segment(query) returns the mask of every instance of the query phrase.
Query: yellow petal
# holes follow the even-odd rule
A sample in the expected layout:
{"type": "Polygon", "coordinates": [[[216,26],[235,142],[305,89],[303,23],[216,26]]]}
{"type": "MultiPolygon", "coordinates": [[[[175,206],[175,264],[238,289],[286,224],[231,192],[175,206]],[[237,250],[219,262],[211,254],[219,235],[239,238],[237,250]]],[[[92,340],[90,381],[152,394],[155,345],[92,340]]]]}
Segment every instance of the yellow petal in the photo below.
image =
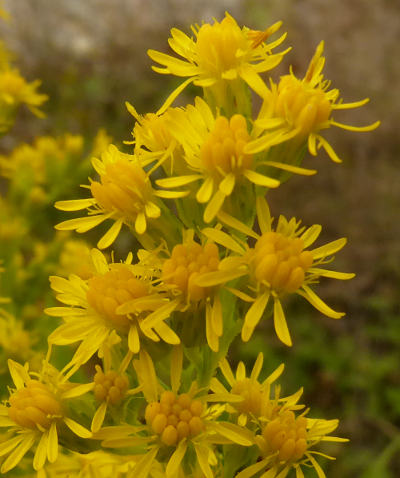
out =
{"type": "Polygon", "coordinates": [[[245,251],[233,238],[224,232],[220,230],[213,228],[205,228],[201,231],[206,237],[217,243],[222,245],[228,249],[238,253],[242,255],[245,251]]]}
{"type": "Polygon", "coordinates": [[[102,237],[98,242],[96,246],[100,249],[104,249],[110,246],[114,242],[118,235],[121,229],[123,222],[121,218],[114,223],[111,227],[102,237]]]}
{"type": "Polygon", "coordinates": [[[107,403],[103,402],[98,408],[95,413],[93,417],[91,426],[91,430],[94,434],[95,433],[99,431],[104,421],[105,416],[107,409],[107,403]]]}
{"type": "Polygon", "coordinates": [[[171,357],[170,373],[171,375],[171,390],[175,393],[179,390],[181,381],[181,377],[183,360],[183,347],[179,345],[172,348],[171,357]]]}
{"type": "Polygon", "coordinates": [[[187,440],[183,438],[180,442],[178,446],[170,458],[167,465],[166,470],[166,478],[174,478],[178,476],[178,472],[182,461],[185,455],[187,448],[187,440]]]}
{"type": "Polygon", "coordinates": [[[274,322],[275,330],[279,339],[287,346],[292,346],[292,343],[290,335],[284,313],[281,303],[279,299],[275,299],[274,304],[274,322]]]}
{"type": "Polygon", "coordinates": [[[87,198],[85,199],[70,200],[62,201],[57,201],[54,206],[58,209],[60,210],[67,211],[75,211],[87,208],[97,203],[97,200],[94,198],[87,198]]]}
{"type": "Polygon", "coordinates": [[[219,189],[214,195],[208,204],[204,212],[203,219],[205,223],[209,223],[213,220],[220,210],[225,200],[226,197],[219,189]]]}
{"type": "Polygon", "coordinates": [[[249,181],[257,185],[262,186],[269,188],[277,188],[280,184],[281,183],[277,180],[266,176],[251,170],[245,170],[243,174],[249,181]]]}
{"type": "Polygon", "coordinates": [[[56,422],[53,422],[50,427],[49,431],[49,435],[47,445],[47,457],[50,463],[54,463],[57,460],[58,456],[58,439],[56,422]]]}
{"type": "Polygon", "coordinates": [[[19,445],[17,445],[13,451],[7,458],[4,462],[1,467],[1,473],[6,473],[17,465],[28,451],[33,445],[35,441],[35,434],[24,435],[20,441],[19,445]]]}
{"type": "Polygon", "coordinates": [[[47,431],[42,434],[42,435],[36,449],[34,456],[33,463],[33,467],[36,471],[42,469],[46,461],[47,455],[48,440],[49,432],[47,431]]]}
{"type": "Polygon", "coordinates": [[[75,421],[67,417],[64,417],[63,421],[71,431],[81,438],[90,438],[92,437],[92,433],[81,425],[75,421]]]}
{"type": "Polygon", "coordinates": [[[184,176],[179,176],[160,179],[156,180],[156,184],[161,187],[172,188],[184,186],[192,183],[202,178],[202,176],[200,175],[188,175],[184,176]]]}
{"type": "Polygon", "coordinates": [[[304,292],[300,290],[300,291],[296,292],[301,295],[307,299],[315,308],[325,315],[331,318],[335,319],[339,319],[343,317],[345,313],[335,311],[326,304],[307,286],[303,285],[304,292]]]}
{"type": "Polygon", "coordinates": [[[254,329],[260,320],[263,314],[268,303],[269,298],[270,294],[269,292],[265,292],[259,296],[251,306],[247,312],[244,320],[246,326],[254,329]]]}
{"type": "Polygon", "coordinates": [[[347,242],[347,238],[342,238],[337,240],[336,240],[329,243],[325,245],[310,251],[312,254],[314,259],[324,258],[331,255],[335,253],[344,247],[347,242]]]}

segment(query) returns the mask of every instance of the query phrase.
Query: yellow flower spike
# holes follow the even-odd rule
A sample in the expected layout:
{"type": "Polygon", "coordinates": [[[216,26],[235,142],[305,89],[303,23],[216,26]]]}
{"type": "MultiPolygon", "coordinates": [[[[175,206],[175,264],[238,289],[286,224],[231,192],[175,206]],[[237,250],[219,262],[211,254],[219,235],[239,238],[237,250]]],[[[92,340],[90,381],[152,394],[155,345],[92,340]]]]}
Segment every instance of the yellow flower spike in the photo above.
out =
{"type": "MultiPolygon", "coordinates": [[[[329,90],[330,81],[324,79],[322,72],[325,61],[323,54],[324,43],[320,42],[303,79],[298,79],[291,70],[289,75],[282,76],[278,85],[271,81],[271,89],[263,105],[256,123],[256,127],[265,132],[247,146],[245,150],[250,155],[264,150],[266,145],[275,139],[276,143],[289,141],[294,146],[286,152],[288,163],[296,160],[296,154],[303,143],[307,143],[309,152],[315,156],[321,146],[335,163],[341,161],[327,140],[320,135],[320,131],[334,126],[352,131],[372,131],[380,125],[379,121],[367,126],[358,127],[341,124],[334,120],[332,116],[335,110],[358,108],[367,103],[368,99],[350,103],[343,103],[339,97],[340,93],[338,89],[329,90]]],[[[271,153],[265,164],[273,166],[275,156],[271,153]]],[[[280,150],[277,161],[284,153],[280,150]]],[[[292,172],[296,173],[295,168],[292,172]]]]}
{"type": "MultiPolygon", "coordinates": [[[[255,31],[245,27],[240,28],[232,16],[227,13],[221,22],[214,20],[213,24],[205,23],[200,26],[196,25],[192,26],[194,38],[189,37],[181,31],[175,28],[171,29],[171,37],[168,42],[170,46],[182,59],[178,59],[169,55],[152,50],[148,51],[149,56],[162,67],[152,67],[156,72],[164,74],[171,74],[181,77],[189,77],[187,84],[191,82],[213,93],[218,107],[224,106],[227,95],[227,89],[231,87],[235,95],[235,82],[240,79],[263,98],[266,94],[267,88],[260,76],[261,73],[272,69],[280,63],[286,51],[278,54],[272,54],[272,50],[285,40],[285,34],[272,43],[265,43],[269,36],[279,28],[281,23],[277,23],[264,32],[255,31]]],[[[168,105],[172,102],[169,98],[168,105]]]]}
{"type": "MultiPolygon", "coordinates": [[[[280,215],[274,231],[271,227],[272,220],[265,200],[259,199],[257,203],[257,215],[262,234],[256,236],[255,247],[250,247],[224,232],[206,228],[202,233],[233,252],[220,263],[219,271],[205,274],[196,281],[199,286],[215,286],[233,279],[248,276],[248,283],[229,290],[240,299],[252,303],[245,315],[242,330],[242,341],[248,341],[265,312],[270,301],[273,300],[273,313],[275,330],[279,339],[288,346],[292,345],[291,339],[281,301],[286,295],[295,293],[304,297],[319,311],[331,318],[338,319],[344,316],[344,313],[334,311],[318,297],[308,284],[318,283],[320,277],[328,277],[340,280],[347,280],[353,278],[354,274],[327,270],[320,266],[332,261],[330,257],[346,244],[345,237],[312,250],[307,250],[317,239],[321,231],[321,226],[317,225],[306,228],[301,226],[301,222],[293,218],[289,221],[280,215]]],[[[243,233],[245,225],[238,227],[237,221],[225,213],[218,217],[229,226],[243,233]]]]}
{"type": "Polygon", "coordinates": [[[169,317],[171,306],[168,299],[158,293],[149,280],[137,275],[135,266],[131,265],[132,255],[130,254],[124,263],[109,263],[99,250],[95,249],[91,253],[95,272],[87,281],[73,275],[67,279],[56,277],[50,277],[51,286],[57,294],[57,299],[67,306],[49,308],[44,311],[49,315],[63,318],[65,322],[49,335],[49,344],[65,345],[80,342],[81,343],[67,368],[84,363],[96,352],[108,348],[108,342],[113,336],[125,338],[132,353],[137,353],[140,349],[140,340],[145,337],[154,341],[164,340],[168,343],[175,344],[179,343],[179,339],[164,321],[169,317]]]}
{"type": "Polygon", "coordinates": [[[203,218],[206,223],[211,222],[223,208],[225,199],[237,193],[236,186],[241,184],[262,186],[266,188],[275,188],[279,186],[280,182],[257,171],[259,162],[252,155],[245,152],[246,146],[250,144],[253,132],[249,131],[245,117],[240,114],[235,114],[229,118],[222,115],[214,116],[210,108],[205,101],[197,96],[194,106],[190,105],[185,109],[176,109],[170,112],[170,129],[176,140],[182,146],[184,154],[183,158],[192,174],[184,174],[157,180],[156,184],[164,188],[174,189],[178,187],[192,185],[197,182],[202,181],[196,192],[196,200],[201,204],[205,204],[205,208],[203,218]]]}
{"type": "Polygon", "coordinates": [[[114,146],[110,145],[108,149],[101,156],[101,160],[93,159],[93,166],[100,176],[100,181],[92,181],[90,187],[92,197],[85,199],[59,201],[55,204],[56,208],[66,211],[74,211],[88,208],[88,216],[64,221],[55,227],[59,230],[75,230],[80,233],[85,232],[95,227],[107,219],[111,219],[115,222],[98,243],[100,250],[108,247],[115,241],[123,224],[127,225],[140,236],[146,232],[148,219],[157,219],[161,213],[159,206],[154,202],[158,192],[152,189],[149,178],[139,162],[132,156],[122,153],[114,146]]]}
{"type": "Polygon", "coordinates": [[[1,467],[1,473],[5,473],[16,467],[33,445],[37,444],[33,460],[33,468],[37,471],[42,469],[47,461],[53,463],[57,460],[58,452],[58,427],[64,424],[80,437],[85,438],[90,438],[92,433],[66,415],[65,401],[84,394],[93,388],[92,384],[70,384],[52,366],[45,362],[41,374],[30,374],[28,365],[23,366],[9,359],[8,363],[10,372],[16,388],[10,391],[10,396],[6,405],[0,405],[0,426],[8,428],[9,432],[8,439],[0,444],[0,456],[8,455],[1,467]]]}
{"type": "Polygon", "coordinates": [[[134,360],[134,366],[147,403],[144,413],[145,426],[127,426],[102,428],[94,437],[103,440],[102,447],[121,447],[141,445],[147,449],[146,454],[133,470],[132,476],[142,476],[144,465],[149,472],[159,453],[163,457],[161,462],[165,465],[165,477],[173,478],[187,472],[184,458],[188,450],[195,450],[199,467],[206,477],[213,476],[211,466],[218,463],[214,454],[215,444],[222,442],[226,444],[233,443],[246,447],[252,445],[253,435],[248,430],[228,422],[217,420],[224,410],[224,406],[208,406],[207,402],[229,400],[233,398],[229,393],[215,394],[208,393],[208,388],[199,389],[194,381],[187,392],[183,392],[176,388],[181,382],[180,374],[183,369],[178,366],[178,370],[172,370],[182,358],[180,347],[173,349],[170,363],[171,371],[170,375],[174,382],[174,389],[168,388],[158,380],[152,359],[146,351],[141,351],[138,360],[134,360]]]}

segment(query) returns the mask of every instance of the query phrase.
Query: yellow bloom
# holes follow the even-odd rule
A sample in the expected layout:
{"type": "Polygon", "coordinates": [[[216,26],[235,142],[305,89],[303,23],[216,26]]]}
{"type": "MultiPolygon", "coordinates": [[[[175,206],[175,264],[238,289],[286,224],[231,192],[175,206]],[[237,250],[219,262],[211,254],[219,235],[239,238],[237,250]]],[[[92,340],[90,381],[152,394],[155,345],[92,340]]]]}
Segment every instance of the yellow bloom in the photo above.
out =
{"type": "Polygon", "coordinates": [[[187,81],[180,85],[167,101],[167,105],[191,82],[198,86],[211,90],[214,94],[217,106],[224,105],[229,94],[241,98],[244,93],[239,93],[241,79],[248,84],[256,93],[263,97],[267,93],[267,88],[259,74],[270,70],[279,64],[285,52],[273,55],[271,51],[283,41],[286,35],[282,35],[279,39],[270,43],[266,43],[267,39],[280,28],[281,22],[276,23],[263,32],[254,31],[246,27],[240,28],[232,16],[227,13],[221,23],[216,20],[211,24],[194,25],[191,28],[195,36],[194,40],[176,28],[171,29],[170,47],[184,59],[179,59],[157,51],[149,50],[148,55],[162,67],[153,67],[154,71],[164,74],[171,74],[181,77],[190,77],[187,81]]]}
{"type": "Polygon", "coordinates": [[[133,395],[142,390],[141,386],[129,390],[129,380],[128,376],[125,372],[132,359],[132,352],[129,351],[119,365],[117,370],[111,369],[111,359],[110,354],[105,354],[103,359],[104,365],[103,369],[99,364],[95,366],[96,372],[93,381],[94,386],[93,390],[95,398],[99,405],[92,419],[91,428],[92,432],[97,432],[102,427],[107,411],[108,407],[120,407],[124,399],[128,396],[133,395]]]}
{"type": "Polygon", "coordinates": [[[255,247],[248,247],[246,243],[234,240],[224,232],[209,228],[202,230],[203,234],[240,255],[227,257],[220,264],[219,271],[205,275],[195,282],[202,286],[212,286],[226,280],[228,274],[233,278],[246,277],[246,290],[230,289],[233,293],[246,302],[252,303],[245,316],[242,331],[242,341],[248,341],[265,312],[270,298],[273,298],[273,313],[275,330],[279,339],[290,347],[292,343],[281,302],[286,295],[295,293],[307,299],[317,310],[331,318],[340,319],[345,313],[334,311],[319,298],[308,284],[318,283],[320,276],[344,280],[353,278],[354,274],[329,270],[319,267],[332,261],[332,255],[344,247],[346,239],[342,238],[312,250],[306,250],[318,237],[322,229],[320,225],[314,225],[308,228],[300,227],[300,222],[293,218],[289,221],[280,215],[274,231],[271,227],[272,222],[266,201],[258,196],[257,201],[257,217],[261,232],[261,236],[235,219],[225,214],[219,216],[222,222],[256,240],[255,247]],[[255,297],[248,295],[255,293],[255,297]]]}
{"type": "Polygon", "coordinates": [[[310,419],[305,416],[308,410],[296,416],[296,408],[287,404],[281,408],[276,409],[274,414],[266,422],[263,426],[260,435],[255,436],[255,441],[261,452],[260,460],[241,471],[235,478],[249,478],[264,470],[263,476],[270,478],[286,477],[290,470],[295,469],[297,478],[305,478],[301,466],[313,467],[319,478],[326,478],[325,474],[313,455],[320,455],[331,460],[335,458],[310,449],[320,442],[324,441],[345,442],[349,440],[328,435],[338,427],[339,420],[310,419]]]}
{"type": "MultiPolygon", "coordinates": [[[[33,354],[32,345],[36,342],[34,334],[25,329],[22,321],[18,320],[13,316],[0,308],[0,345],[1,355],[0,374],[5,372],[2,365],[6,363],[5,357],[24,361],[29,359],[33,354]]],[[[5,302],[7,298],[0,297],[0,304],[5,302]]]]}
{"type": "Polygon", "coordinates": [[[81,342],[69,366],[78,366],[86,361],[99,350],[102,357],[107,349],[123,337],[132,353],[137,353],[140,348],[140,337],[156,341],[162,340],[172,344],[178,344],[180,340],[165,322],[174,306],[153,287],[150,280],[137,276],[135,266],[131,265],[132,257],[130,253],[125,263],[108,263],[104,256],[99,250],[92,249],[92,260],[97,272],[86,281],[72,274],[68,279],[54,276],[50,278],[51,286],[57,293],[57,299],[67,307],[54,307],[44,310],[49,315],[63,318],[65,323],[51,333],[48,340],[50,344],[65,345],[81,342]],[[129,313],[120,310],[129,305],[129,313]]]}
{"type": "Polygon", "coordinates": [[[270,393],[270,388],[272,383],[277,380],[284,370],[283,363],[262,382],[258,380],[262,367],[264,358],[261,352],[258,355],[249,377],[246,376],[246,369],[244,364],[241,360],[237,367],[235,376],[226,358],[221,360],[219,367],[230,387],[229,392],[217,378],[212,379],[210,388],[216,393],[229,393],[240,396],[243,400],[227,405],[227,412],[238,416],[237,421],[240,426],[246,426],[249,420],[257,420],[262,416],[266,416],[267,412],[266,407],[269,407],[270,393]]]}
{"type": "MultiPolygon", "coordinates": [[[[218,351],[219,345],[219,338],[223,333],[223,323],[222,308],[218,287],[203,287],[197,285],[197,280],[205,274],[217,270],[220,262],[218,246],[210,241],[202,244],[195,241],[193,230],[186,230],[181,244],[175,244],[168,258],[161,255],[155,257],[150,253],[142,252],[141,259],[143,265],[153,270],[154,279],[160,289],[169,293],[171,300],[171,312],[176,311],[183,313],[176,317],[183,327],[182,336],[192,335],[196,328],[197,319],[201,328],[205,318],[205,329],[207,342],[213,351],[218,351]]],[[[121,312],[129,313],[132,309],[129,303],[121,307],[121,312]]],[[[199,336],[198,329],[195,333],[198,340],[199,336]]]]}
{"type": "Polygon", "coordinates": [[[217,464],[217,458],[214,453],[214,445],[218,443],[233,443],[243,446],[250,446],[252,442],[252,435],[249,431],[231,423],[217,420],[225,408],[220,405],[208,406],[206,402],[222,402],[225,397],[228,401],[231,397],[228,393],[224,396],[209,394],[207,389],[198,390],[195,381],[187,392],[180,392],[183,355],[181,347],[176,347],[171,353],[170,374],[171,388],[167,389],[158,381],[152,359],[145,351],[141,351],[139,357],[134,363],[139,382],[142,386],[147,404],[144,415],[145,426],[105,427],[95,434],[95,439],[102,439],[104,447],[127,447],[140,450],[146,448],[147,452],[132,471],[132,476],[143,478],[147,476],[158,455],[159,461],[166,464],[166,478],[173,478],[186,471],[185,456],[195,454],[200,468],[207,478],[214,477],[210,464],[217,464]]]}
{"type": "Polygon", "coordinates": [[[9,359],[8,363],[11,376],[16,388],[12,390],[6,405],[0,405],[0,426],[8,428],[10,437],[0,444],[0,456],[8,455],[1,467],[1,472],[5,473],[15,467],[32,447],[36,444],[33,462],[34,470],[40,470],[47,460],[52,463],[57,460],[58,452],[58,438],[59,428],[64,425],[81,438],[90,438],[92,433],[66,415],[66,401],[84,394],[93,388],[93,384],[71,384],[48,364],[44,363],[44,368],[40,374],[29,373],[28,365],[23,366],[9,359]]]}
{"type": "MultiPolygon", "coordinates": [[[[203,218],[206,223],[213,220],[223,206],[226,199],[232,197],[232,201],[249,201],[249,195],[254,197],[254,192],[249,188],[252,184],[269,188],[277,188],[280,182],[257,172],[258,158],[250,154],[245,153],[246,145],[251,142],[253,132],[248,130],[247,122],[244,116],[236,114],[229,118],[222,115],[215,117],[205,101],[197,96],[194,106],[190,105],[185,109],[177,108],[169,112],[170,122],[170,130],[184,150],[184,159],[192,173],[158,180],[156,182],[160,187],[173,188],[189,185],[201,180],[201,186],[197,189],[196,198],[199,203],[206,204],[203,218]]],[[[277,168],[282,163],[276,163],[277,168]]]]}
{"type": "Polygon", "coordinates": [[[90,248],[85,241],[77,240],[69,240],[64,243],[59,259],[59,265],[57,273],[63,276],[67,277],[72,274],[76,275],[84,280],[89,279],[95,272],[95,268],[91,258],[90,248]]]}
{"type": "MultiPolygon", "coordinates": [[[[48,98],[47,95],[38,93],[37,90],[41,83],[39,80],[29,83],[22,77],[17,69],[13,68],[7,68],[0,72],[0,102],[3,108],[9,109],[18,107],[21,104],[26,104],[34,114],[40,117],[44,116],[38,107],[42,105],[48,98]]],[[[9,125],[6,118],[6,123],[0,125],[1,129],[9,127],[9,125]]]]}
{"type": "MultiPolygon", "coordinates": [[[[370,101],[366,99],[351,103],[343,103],[338,89],[329,90],[330,81],[324,79],[322,71],[326,58],[322,56],[324,43],[320,42],[303,79],[298,79],[292,72],[288,75],[282,76],[278,85],[271,81],[271,89],[265,100],[256,125],[266,132],[262,135],[247,148],[247,153],[255,153],[265,149],[265,144],[269,144],[274,137],[277,142],[291,141],[290,155],[286,150],[276,149],[276,155],[279,159],[283,154],[297,160],[295,152],[299,153],[299,147],[306,143],[311,154],[315,156],[319,147],[323,147],[332,160],[336,162],[341,162],[328,141],[320,135],[320,131],[335,126],[352,131],[371,131],[379,126],[379,121],[367,126],[359,127],[342,124],[333,119],[332,115],[335,110],[350,109],[359,107],[370,101]]],[[[274,159],[272,153],[269,159],[274,159]]]]}
{"type": "Polygon", "coordinates": [[[59,209],[66,211],[74,211],[88,208],[88,216],[64,221],[55,227],[59,230],[75,230],[80,233],[86,232],[95,227],[107,219],[111,219],[115,222],[97,244],[100,249],[106,248],[114,242],[120,231],[123,224],[127,225],[138,234],[142,236],[146,231],[148,219],[154,219],[159,217],[161,213],[160,207],[154,202],[158,192],[152,189],[148,175],[134,156],[121,153],[115,146],[111,145],[101,156],[101,161],[93,158],[92,165],[100,176],[100,181],[91,181],[89,188],[92,194],[92,198],[74,200],[58,201],[55,206],[59,209]]]}

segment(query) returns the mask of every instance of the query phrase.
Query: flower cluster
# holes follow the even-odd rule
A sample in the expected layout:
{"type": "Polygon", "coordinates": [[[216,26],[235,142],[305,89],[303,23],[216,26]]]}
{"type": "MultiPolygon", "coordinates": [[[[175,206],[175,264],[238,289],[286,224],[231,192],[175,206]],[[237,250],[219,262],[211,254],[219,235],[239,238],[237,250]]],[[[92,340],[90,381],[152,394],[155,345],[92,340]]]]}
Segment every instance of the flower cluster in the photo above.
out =
{"type": "MultiPolygon", "coordinates": [[[[272,217],[266,197],[294,174],[309,176],[317,172],[302,165],[307,151],[314,155],[322,148],[335,163],[341,161],[320,131],[335,126],[355,131],[372,131],[379,123],[361,127],[345,126],[332,118],[336,110],[362,106],[367,100],[343,104],[338,91],[323,76],[323,42],[318,47],[302,80],[291,71],[276,84],[261,76],[279,64],[290,49],[277,51],[287,35],[277,35],[281,21],[262,31],[241,27],[228,13],[222,20],[192,26],[192,37],[172,28],[169,45],[180,58],[152,50],[148,54],[157,64],[154,71],[186,78],[169,96],[157,112],[140,115],[130,103],[126,104],[135,121],[129,153],[103,141],[94,153],[86,197],[76,199],[54,197],[56,209],[68,212],[85,210],[79,217],[65,218],[55,229],[85,233],[98,226],[103,230],[96,248],[90,249],[84,241],[68,240],[59,256],[58,275],[52,274],[49,281],[56,300],[44,311],[55,324],[48,338],[49,347],[41,366],[35,372],[9,358],[9,368],[14,384],[0,408],[0,426],[7,431],[0,435],[0,457],[2,474],[18,466],[22,473],[32,465],[40,478],[97,476],[191,478],[236,477],[284,478],[292,472],[304,478],[303,467],[314,468],[319,478],[326,476],[316,458],[329,455],[315,449],[320,442],[348,440],[331,435],[339,421],[310,418],[311,412],[301,403],[302,389],[286,396],[277,382],[285,368],[283,364],[274,370],[263,367],[263,353],[259,353],[249,374],[240,360],[234,373],[228,361],[229,346],[238,334],[247,343],[260,322],[272,318],[277,337],[287,347],[293,343],[284,311],[287,298],[301,295],[318,311],[334,320],[345,316],[329,307],[314,291],[322,278],[349,280],[355,275],[326,268],[346,243],[345,237],[314,246],[323,228],[317,224],[304,227],[298,218],[272,217]],[[185,107],[172,107],[174,101],[190,82],[204,94],[185,107]],[[131,250],[121,262],[113,251],[105,251],[122,237],[131,250]],[[258,97],[260,109],[253,118],[253,96],[258,97]]],[[[48,139],[33,149],[15,153],[15,161],[1,160],[4,174],[14,179],[19,162],[28,161],[38,182],[46,184],[46,170],[37,151],[60,147],[48,139]]],[[[62,140],[67,151],[83,148],[78,139],[67,135],[62,140]]]]}

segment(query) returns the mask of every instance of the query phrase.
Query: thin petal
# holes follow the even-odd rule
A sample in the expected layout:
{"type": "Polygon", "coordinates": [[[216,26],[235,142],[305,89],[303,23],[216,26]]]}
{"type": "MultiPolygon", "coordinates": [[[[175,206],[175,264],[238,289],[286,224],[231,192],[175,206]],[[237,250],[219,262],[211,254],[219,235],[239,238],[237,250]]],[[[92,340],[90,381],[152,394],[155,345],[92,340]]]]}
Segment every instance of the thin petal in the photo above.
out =
{"type": "Polygon", "coordinates": [[[107,409],[107,403],[103,402],[98,408],[94,414],[91,426],[91,430],[94,434],[95,433],[102,427],[107,409]]]}
{"type": "Polygon", "coordinates": [[[324,258],[333,254],[340,250],[344,247],[347,242],[347,238],[342,238],[337,240],[336,240],[310,251],[312,254],[314,259],[324,258]]]}
{"type": "Polygon", "coordinates": [[[123,224],[123,220],[119,218],[111,227],[102,237],[98,242],[96,246],[100,249],[104,249],[110,246],[116,239],[120,231],[123,224]]]}
{"type": "Polygon", "coordinates": [[[30,434],[23,437],[20,444],[16,446],[12,453],[10,454],[4,462],[1,467],[1,473],[6,473],[17,465],[33,445],[35,441],[35,434],[30,434]]]}
{"type": "Polygon", "coordinates": [[[36,471],[42,469],[46,461],[47,456],[48,442],[49,432],[47,431],[42,434],[42,435],[35,452],[33,462],[33,467],[36,471]]]}
{"type": "Polygon", "coordinates": [[[263,234],[271,231],[271,221],[272,223],[269,207],[267,202],[263,196],[257,196],[256,201],[256,206],[257,218],[260,229],[263,234]]]}
{"type": "Polygon", "coordinates": [[[274,322],[275,330],[279,339],[287,346],[292,346],[292,342],[285,317],[283,309],[281,303],[279,299],[275,299],[274,304],[274,322]]]}
{"type": "Polygon", "coordinates": [[[267,306],[270,295],[269,290],[260,295],[251,306],[247,312],[244,320],[247,327],[255,328],[262,316],[267,306]]]}
{"type": "Polygon", "coordinates": [[[187,448],[187,443],[186,439],[181,440],[178,446],[170,458],[167,465],[166,470],[166,478],[174,478],[178,476],[178,472],[181,463],[185,455],[187,448]]]}
{"type": "Polygon", "coordinates": [[[243,174],[249,181],[257,185],[262,186],[269,188],[276,188],[280,185],[280,181],[261,174],[251,170],[245,170],[243,174]]]}
{"type": "Polygon", "coordinates": [[[97,203],[97,200],[94,198],[87,198],[85,199],[69,200],[61,201],[57,201],[54,206],[58,209],[60,210],[67,211],[75,211],[87,208],[97,203]]]}
{"type": "Polygon", "coordinates": [[[57,459],[58,455],[58,438],[56,422],[53,422],[50,427],[49,432],[49,434],[47,446],[47,457],[50,463],[54,463],[57,459]]]}
{"type": "Polygon", "coordinates": [[[81,425],[75,421],[67,417],[64,417],[63,421],[73,433],[82,438],[90,438],[92,437],[92,433],[81,425]]]}
{"type": "Polygon", "coordinates": [[[343,317],[345,313],[335,311],[331,308],[324,302],[307,286],[303,285],[304,292],[300,290],[297,293],[305,298],[318,310],[325,315],[331,318],[335,319],[339,319],[343,317]]]}

